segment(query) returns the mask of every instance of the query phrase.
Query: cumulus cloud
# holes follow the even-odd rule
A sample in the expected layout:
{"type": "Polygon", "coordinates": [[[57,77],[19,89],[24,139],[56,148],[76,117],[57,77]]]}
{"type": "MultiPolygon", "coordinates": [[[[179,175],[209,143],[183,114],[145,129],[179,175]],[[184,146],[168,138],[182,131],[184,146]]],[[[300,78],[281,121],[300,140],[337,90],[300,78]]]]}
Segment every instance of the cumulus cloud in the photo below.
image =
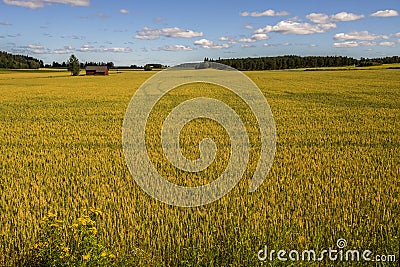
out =
{"type": "Polygon", "coordinates": [[[365,17],[361,14],[359,15],[353,13],[341,12],[331,16],[332,20],[337,21],[354,21],[365,17]]]}
{"type": "Polygon", "coordinates": [[[138,31],[134,38],[138,39],[147,40],[152,40],[159,39],[161,36],[173,38],[191,38],[204,36],[202,32],[197,32],[190,30],[186,30],[175,27],[173,28],[155,29],[147,27],[146,27],[139,31],[138,31]]]}
{"type": "Polygon", "coordinates": [[[212,41],[207,39],[202,39],[200,40],[196,40],[194,43],[194,44],[202,47],[202,48],[211,49],[225,49],[231,47],[227,44],[216,44],[212,41]]]}
{"type": "Polygon", "coordinates": [[[89,6],[90,4],[90,0],[3,0],[4,4],[17,6],[34,9],[41,8],[45,7],[46,5],[57,4],[68,4],[74,6],[89,6]]]}
{"type": "Polygon", "coordinates": [[[12,49],[12,53],[13,52],[21,54],[50,54],[51,52],[50,50],[46,48],[41,45],[37,45],[29,44],[30,45],[16,47],[12,49]]]}
{"type": "Polygon", "coordinates": [[[305,17],[315,23],[319,24],[323,24],[328,23],[330,22],[330,18],[327,14],[319,13],[313,13],[309,14],[305,17]]]}
{"type": "Polygon", "coordinates": [[[250,38],[242,38],[238,40],[240,41],[238,42],[246,43],[250,43],[258,41],[257,40],[250,38]]]}
{"type": "Polygon", "coordinates": [[[268,35],[264,33],[257,33],[253,34],[250,38],[243,38],[239,39],[239,42],[246,43],[251,43],[256,42],[261,40],[265,40],[269,39],[268,35]]]}
{"type": "Polygon", "coordinates": [[[354,32],[344,33],[339,33],[334,35],[334,40],[346,41],[349,40],[367,40],[386,39],[388,38],[388,36],[382,35],[378,35],[370,33],[367,31],[362,31],[358,32],[356,31],[352,31],[354,32]]]}
{"type": "Polygon", "coordinates": [[[277,16],[285,16],[289,15],[289,13],[285,11],[282,11],[278,12],[271,9],[260,12],[244,12],[240,13],[241,16],[246,17],[248,16],[253,17],[259,17],[268,16],[272,17],[277,16]]]}
{"type": "Polygon", "coordinates": [[[395,42],[387,41],[382,41],[384,42],[380,42],[379,45],[381,46],[394,47],[395,46],[395,42]]]}
{"type": "Polygon", "coordinates": [[[75,51],[84,52],[100,53],[104,52],[121,53],[125,53],[132,52],[132,49],[130,48],[122,48],[118,47],[106,48],[96,48],[88,44],[85,44],[80,47],[82,48],[80,48],[75,51]]]}
{"type": "Polygon", "coordinates": [[[86,44],[85,44],[80,47],[82,48],[77,49],[77,51],[82,52],[95,52],[95,50],[93,46],[86,44]]]}
{"type": "Polygon", "coordinates": [[[336,48],[351,48],[365,46],[380,46],[391,47],[395,47],[395,42],[390,42],[386,41],[380,42],[362,41],[348,41],[346,42],[334,43],[333,47],[334,46],[336,48]]]}
{"type": "Polygon", "coordinates": [[[53,54],[68,54],[73,52],[74,50],[75,49],[71,46],[65,46],[62,48],[53,50],[53,54]]]}
{"type": "Polygon", "coordinates": [[[252,29],[255,28],[251,25],[245,25],[244,28],[247,29],[252,29]]]}
{"type": "Polygon", "coordinates": [[[192,47],[183,45],[168,45],[161,47],[155,50],[158,51],[189,51],[195,50],[192,47]]]}
{"type": "Polygon", "coordinates": [[[264,28],[261,28],[255,31],[255,34],[274,32],[285,34],[294,34],[305,35],[319,33],[323,33],[331,29],[336,28],[336,24],[334,23],[317,24],[303,23],[293,20],[285,20],[278,23],[274,26],[268,25],[264,28]]]}
{"type": "Polygon", "coordinates": [[[241,44],[241,48],[250,48],[257,47],[255,45],[251,44],[241,44]]]}
{"type": "Polygon", "coordinates": [[[132,49],[127,47],[125,48],[118,47],[114,47],[112,48],[104,48],[99,52],[105,52],[122,53],[127,53],[132,52],[132,49]]]}
{"type": "Polygon", "coordinates": [[[118,11],[122,14],[128,14],[131,12],[129,10],[125,9],[121,9],[118,11]]]}
{"type": "Polygon", "coordinates": [[[371,14],[371,16],[376,17],[390,17],[397,16],[399,15],[397,11],[395,10],[378,10],[380,11],[376,11],[376,12],[371,14]]]}
{"type": "Polygon", "coordinates": [[[31,45],[23,46],[20,48],[36,49],[43,49],[44,47],[40,45],[33,45],[29,44],[31,45]]]}
{"type": "Polygon", "coordinates": [[[352,41],[348,41],[346,42],[335,43],[332,45],[336,48],[352,48],[362,46],[375,46],[376,44],[376,42],[370,42],[364,41],[360,42],[352,41]]]}

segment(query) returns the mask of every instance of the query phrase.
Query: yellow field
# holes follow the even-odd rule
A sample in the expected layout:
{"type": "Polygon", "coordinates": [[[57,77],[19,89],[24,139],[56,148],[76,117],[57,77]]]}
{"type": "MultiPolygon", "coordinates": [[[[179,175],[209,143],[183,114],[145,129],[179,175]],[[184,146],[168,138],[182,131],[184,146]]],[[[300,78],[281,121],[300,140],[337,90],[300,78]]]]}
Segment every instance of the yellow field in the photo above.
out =
{"type": "MultiPolygon", "coordinates": [[[[371,250],[375,254],[396,254],[399,259],[400,200],[400,69],[377,70],[292,72],[282,71],[249,72],[245,73],[259,86],[266,97],[274,115],[277,129],[277,149],[274,164],[265,182],[255,193],[247,193],[248,175],[226,196],[214,203],[199,208],[177,208],[161,203],[144,193],[135,183],[126,166],[121,143],[122,123],[129,101],[139,86],[156,72],[116,71],[105,77],[72,77],[66,72],[36,71],[0,71],[0,191],[0,266],[11,266],[35,244],[40,220],[50,211],[71,222],[84,209],[94,207],[104,212],[104,218],[98,222],[99,237],[122,256],[139,250],[146,256],[145,265],[174,266],[254,266],[268,264],[280,266],[280,262],[259,262],[256,253],[266,245],[271,249],[313,249],[318,250],[336,246],[338,238],[347,239],[349,249],[371,250]]],[[[195,90],[217,98],[229,100],[223,92],[189,86],[169,95],[164,105],[173,106],[195,90]]],[[[224,147],[226,135],[218,126],[199,120],[197,127],[204,129],[199,136],[215,136],[224,147]]],[[[171,174],[171,181],[192,185],[207,183],[223,166],[223,160],[209,172],[210,177],[198,177],[194,180],[186,181],[180,176],[171,174]]],[[[199,141],[199,137],[185,141],[188,156],[196,156],[198,151],[191,146],[199,141]]],[[[229,151],[223,150],[220,154],[224,159],[229,151]]],[[[163,162],[162,158],[153,157],[154,162],[163,162]]],[[[195,125],[186,132],[194,134],[195,125]]],[[[155,151],[157,144],[150,142],[155,151]]]]}

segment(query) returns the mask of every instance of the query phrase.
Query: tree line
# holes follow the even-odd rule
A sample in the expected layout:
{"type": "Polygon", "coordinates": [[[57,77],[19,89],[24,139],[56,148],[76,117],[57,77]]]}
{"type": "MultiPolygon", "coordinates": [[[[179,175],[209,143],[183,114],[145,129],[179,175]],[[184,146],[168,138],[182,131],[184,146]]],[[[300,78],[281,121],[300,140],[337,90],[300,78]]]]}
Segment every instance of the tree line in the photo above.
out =
{"type": "Polygon", "coordinates": [[[37,69],[43,66],[43,61],[36,59],[32,57],[20,55],[14,55],[6,52],[0,51],[0,68],[15,69],[37,69]]]}
{"type": "Polygon", "coordinates": [[[335,67],[352,66],[369,66],[396,63],[400,63],[400,57],[396,56],[380,58],[374,58],[370,59],[366,58],[357,59],[345,56],[304,56],[287,55],[283,56],[250,58],[217,59],[219,60],[204,58],[204,62],[215,62],[227,65],[239,70],[277,70],[286,69],[309,68],[335,67]]]}

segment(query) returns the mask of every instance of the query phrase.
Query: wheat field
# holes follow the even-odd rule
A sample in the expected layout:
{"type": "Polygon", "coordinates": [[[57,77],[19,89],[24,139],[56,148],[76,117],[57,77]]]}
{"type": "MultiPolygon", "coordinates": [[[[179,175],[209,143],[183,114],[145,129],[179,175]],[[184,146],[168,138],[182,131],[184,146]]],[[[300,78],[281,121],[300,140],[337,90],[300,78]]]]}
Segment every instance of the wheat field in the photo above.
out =
{"type": "MultiPolygon", "coordinates": [[[[66,72],[38,71],[0,71],[0,226],[0,266],[14,266],[35,242],[40,221],[49,211],[70,222],[84,209],[93,207],[103,212],[103,219],[98,222],[99,238],[121,255],[141,252],[146,266],[282,266],[278,261],[260,262],[256,253],[265,246],[274,249],[322,249],[334,246],[339,238],[345,238],[352,249],[368,249],[377,254],[396,254],[399,259],[400,200],[400,69],[378,69],[373,70],[299,71],[269,71],[244,73],[256,83],[266,97],[273,113],[277,130],[277,149],[272,169],[261,187],[254,193],[247,192],[250,175],[255,165],[250,163],[244,178],[229,194],[209,205],[193,208],[173,207],[151,198],[137,186],[126,166],[122,146],[122,124],[126,109],[137,88],[156,72],[138,71],[112,71],[108,77],[82,76],[72,77],[66,72]]],[[[172,91],[154,112],[148,131],[154,135],[147,144],[151,149],[153,162],[175,183],[194,186],[210,182],[222,171],[229,156],[229,140],[221,127],[210,121],[198,120],[185,128],[181,142],[186,155],[195,159],[198,155],[197,143],[205,136],[214,139],[221,149],[217,152],[217,160],[202,174],[189,177],[169,166],[162,154],[155,129],[159,126],[166,111],[189,97],[207,95],[237,106],[243,120],[247,122],[250,140],[254,145],[251,158],[257,158],[257,130],[252,128],[252,117],[240,101],[235,101],[227,92],[216,87],[193,84],[172,91]]]]}

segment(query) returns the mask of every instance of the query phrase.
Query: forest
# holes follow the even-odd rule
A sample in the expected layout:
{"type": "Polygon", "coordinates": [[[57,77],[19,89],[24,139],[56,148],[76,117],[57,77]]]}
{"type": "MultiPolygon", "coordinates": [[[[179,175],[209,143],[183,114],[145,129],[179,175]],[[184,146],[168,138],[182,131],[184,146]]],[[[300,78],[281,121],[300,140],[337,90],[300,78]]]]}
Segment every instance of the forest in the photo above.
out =
{"type": "Polygon", "coordinates": [[[370,66],[385,64],[400,63],[400,57],[396,56],[380,58],[372,58],[374,59],[364,58],[356,59],[351,57],[341,56],[306,56],[286,55],[284,56],[249,58],[220,59],[216,60],[207,58],[203,61],[215,62],[227,65],[239,70],[276,70],[287,69],[310,68],[338,67],[349,66],[355,66],[359,67],[370,66]]]}
{"type": "Polygon", "coordinates": [[[18,55],[14,55],[6,52],[0,51],[0,68],[15,69],[37,69],[43,66],[43,61],[37,59],[29,56],[18,55]]]}

